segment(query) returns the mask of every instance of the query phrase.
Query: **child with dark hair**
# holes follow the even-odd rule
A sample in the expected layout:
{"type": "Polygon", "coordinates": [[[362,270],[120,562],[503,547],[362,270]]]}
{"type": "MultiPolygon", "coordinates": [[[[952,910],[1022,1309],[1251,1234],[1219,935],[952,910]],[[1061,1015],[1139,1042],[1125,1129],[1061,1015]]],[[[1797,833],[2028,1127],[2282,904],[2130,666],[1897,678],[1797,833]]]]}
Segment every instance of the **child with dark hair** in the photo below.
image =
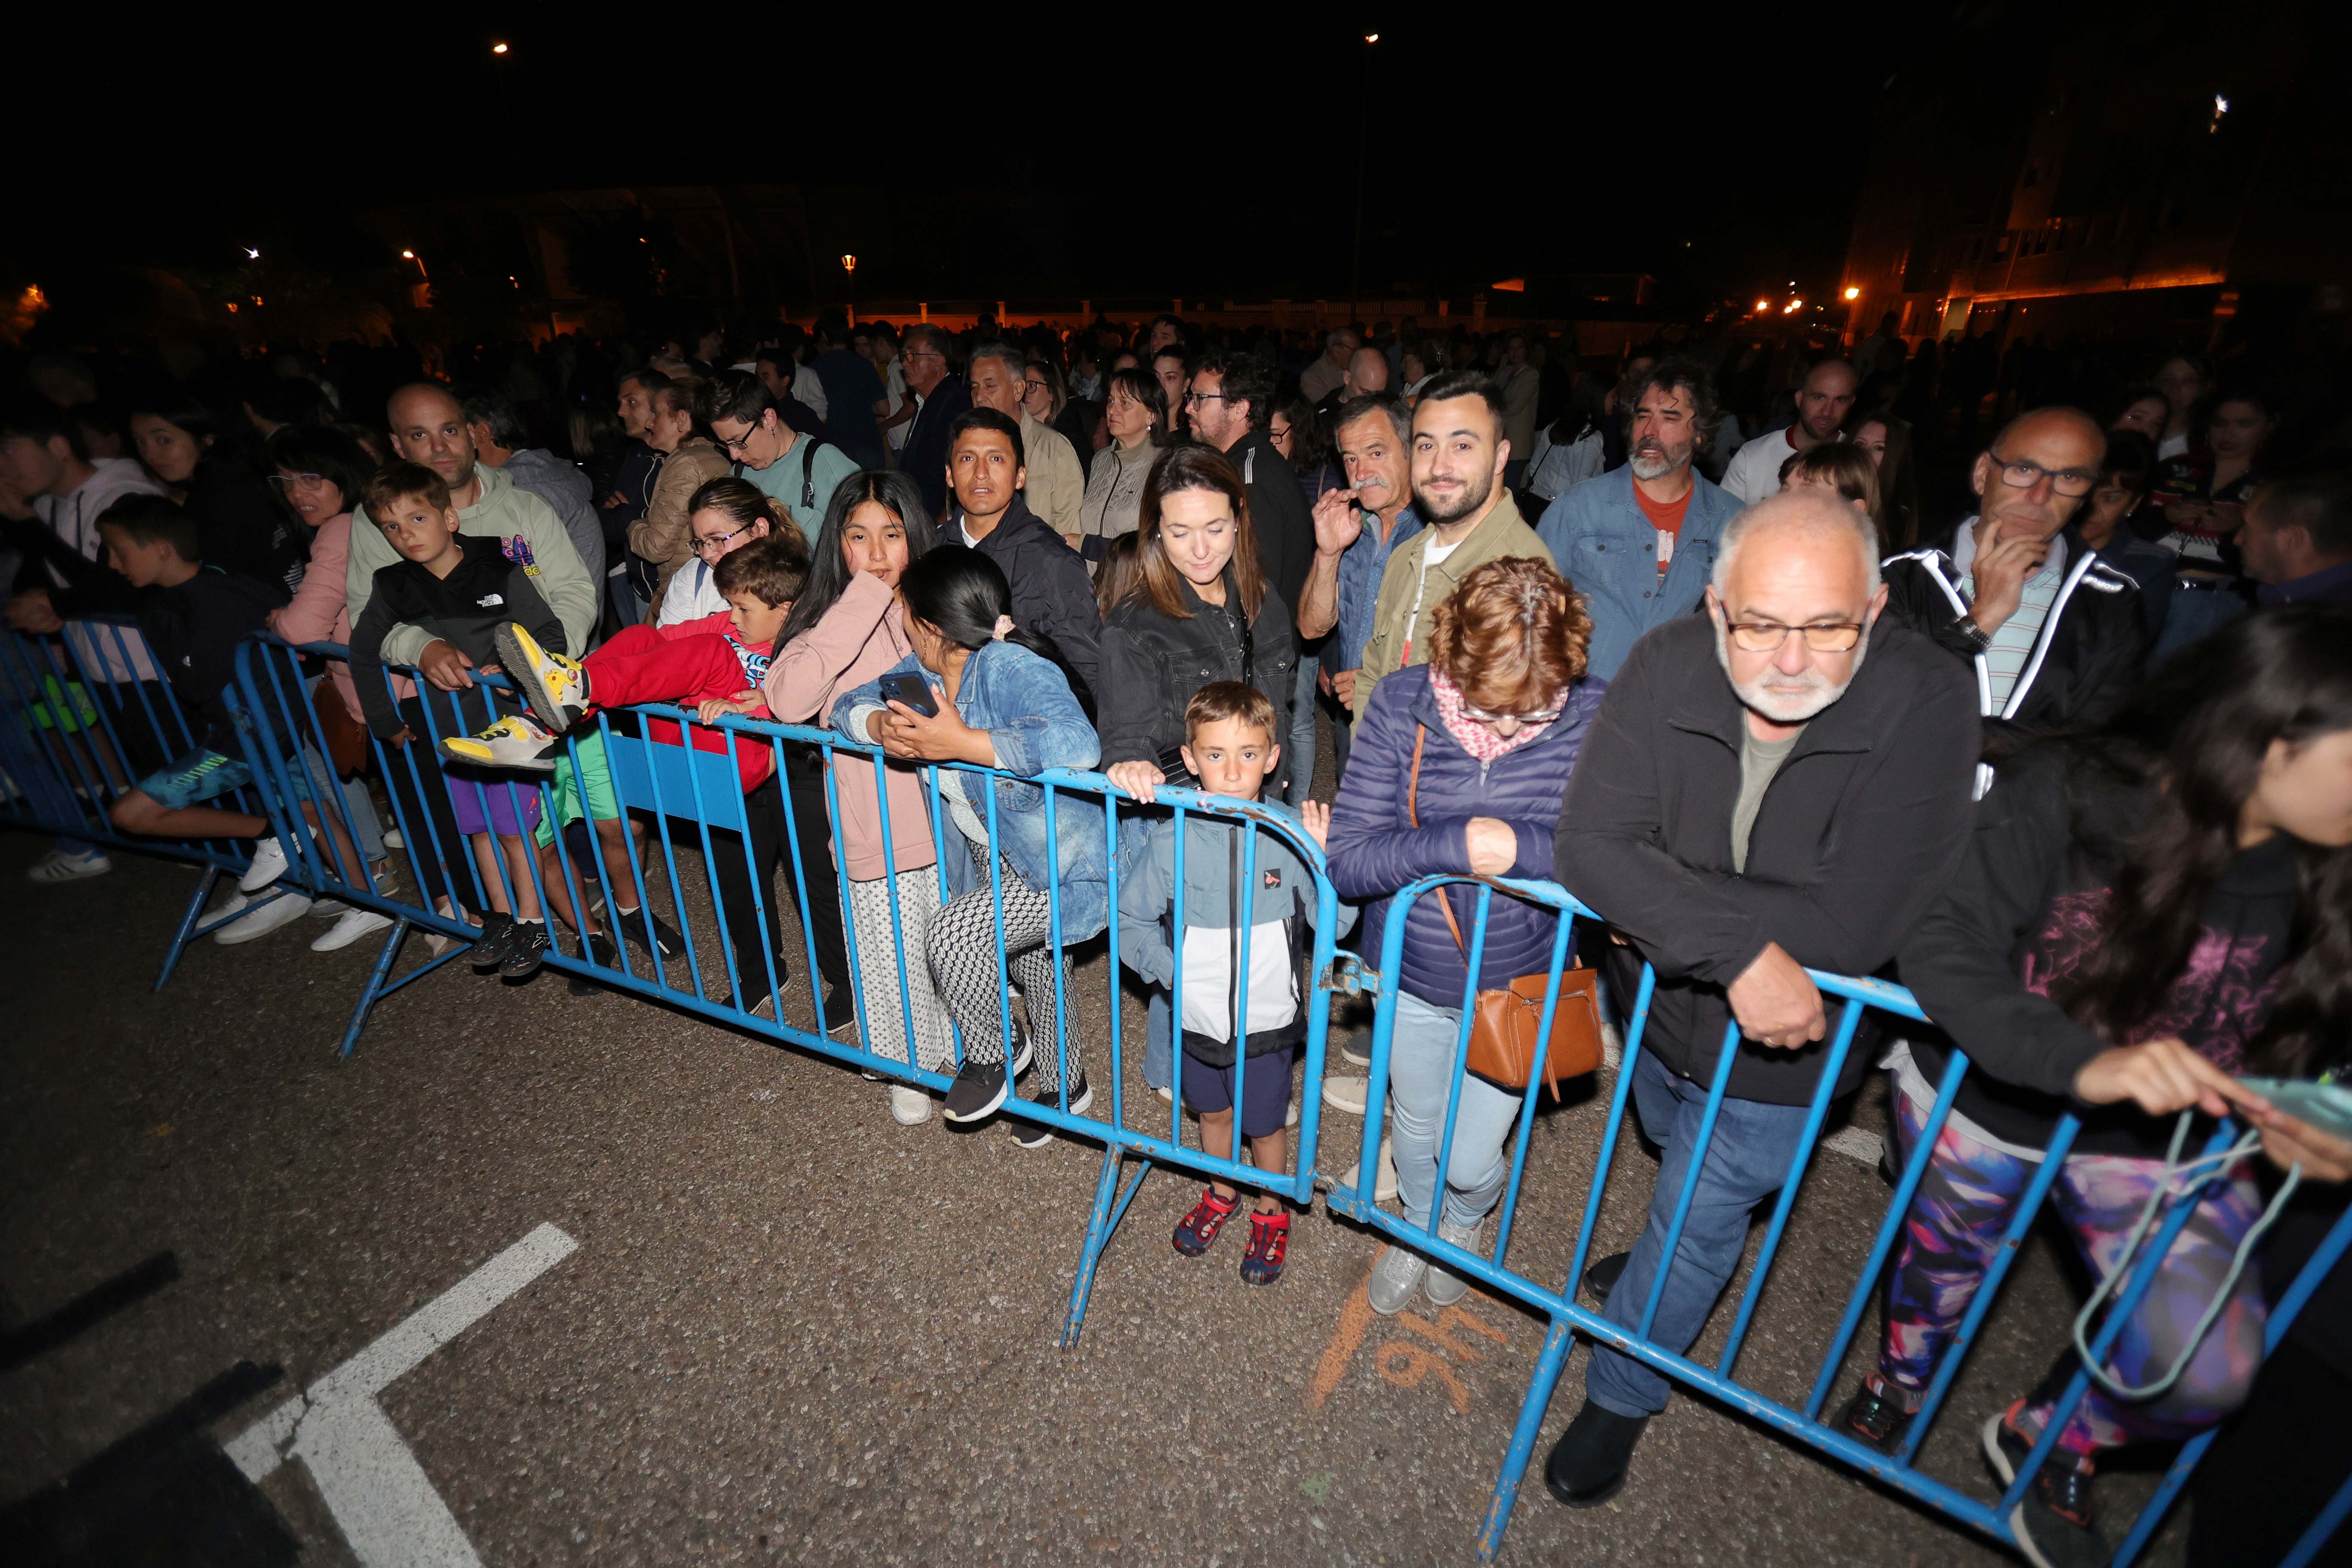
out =
{"type": "MultiPolygon", "coordinates": [[[[1238,1113],[1254,1165],[1275,1174],[1286,1169],[1292,1070],[1307,1026],[1298,984],[1302,942],[1315,918],[1314,876],[1287,841],[1275,833],[1259,833],[1246,910],[1242,904],[1245,829],[1228,819],[1188,815],[1182,889],[1176,886],[1174,819],[1155,821],[1131,874],[1121,883],[1122,959],[1158,989],[1178,989],[1181,1005],[1181,1082],[1185,1102],[1200,1113],[1202,1148],[1220,1156],[1233,1151],[1233,1121],[1238,1113]]],[[[1187,704],[1183,763],[1207,794],[1258,802],[1279,763],[1276,707],[1261,690],[1246,682],[1227,680],[1201,687],[1187,704]]],[[[1265,1192],[1255,1202],[1240,1272],[1246,1284],[1271,1284],[1283,1272],[1291,1215],[1278,1195],[1265,1192]]],[[[1240,1205],[1234,1184],[1213,1178],[1173,1235],[1175,1249],[1191,1258],[1205,1253],[1240,1205]]],[[[1329,807],[1309,799],[1297,809],[1266,802],[1321,845],[1328,833],[1329,807]]],[[[1355,910],[1341,904],[1335,936],[1353,927],[1355,910]]],[[[1162,1030],[1172,1008],[1150,1010],[1150,1025],[1162,1030]]]]}
{"type": "MultiPolygon", "coordinates": [[[[405,461],[390,464],[371,479],[362,496],[366,515],[402,558],[373,574],[371,594],[352,632],[351,664],[369,727],[386,744],[406,746],[420,723],[429,731],[461,733],[495,710],[489,694],[461,671],[462,688],[444,691],[424,679],[407,703],[395,700],[382,657],[385,638],[397,626],[414,625],[457,651],[470,668],[495,672],[500,656],[495,633],[517,618],[536,626],[541,642],[563,646],[563,625],[539,589],[536,567],[509,558],[499,537],[464,534],[446,485],[433,468],[405,461]]],[[[445,847],[462,837],[480,875],[483,935],[470,959],[477,972],[525,979],[539,970],[551,943],[522,838],[539,817],[539,801],[510,784],[486,783],[461,772],[437,769],[446,788],[410,795],[405,767],[393,766],[391,783],[404,803],[429,815],[445,847]]],[[[491,727],[499,731],[524,721],[510,715],[491,727]]]]}
{"type": "MultiPolygon", "coordinates": [[[[206,566],[199,559],[196,525],[177,505],[161,497],[135,497],[116,503],[97,520],[108,564],[130,583],[142,634],[166,674],[184,712],[199,724],[194,747],[143,778],[114,802],[109,816],[124,832],[183,839],[262,838],[272,831],[268,816],[206,804],[254,782],[232,725],[224,693],[235,677],[236,647],[285,599],[283,588],[206,566]]],[[[312,900],[290,889],[219,928],[215,939],[227,946],[256,939],[297,919],[310,909],[312,900]]],[[[306,798],[301,810],[315,827],[323,814],[345,865],[357,866],[356,855],[333,817],[306,798]]],[[[287,771],[307,797],[311,787],[309,773],[298,760],[287,771]]],[[[212,912],[216,918],[244,906],[241,894],[212,912]]]]}
{"type": "MultiPolygon", "coordinates": [[[[640,703],[691,704],[704,725],[730,714],[769,719],[762,686],[780,631],[808,575],[809,549],[796,529],[761,536],[719,558],[712,574],[729,611],[668,626],[626,627],[583,660],[546,649],[523,623],[507,622],[495,633],[503,667],[529,701],[535,718],[511,717],[475,735],[445,739],[442,750],[455,761],[553,773],[553,816],[565,823],[588,816],[604,842],[607,880],[619,931],[642,949],[673,958],[684,951],[683,939],[655,914],[635,904],[635,889],[602,733],[591,725],[574,739],[575,771],[558,738],[579,729],[596,710],[640,703]]],[[[748,932],[758,921],[741,853],[721,850],[713,858],[729,933],[748,932]]],[[[757,996],[759,1016],[774,1017],[766,959],[749,943],[738,942],[735,971],[738,1000],[757,996]]],[[[758,737],[736,736],[731,744],[745,795],[763,786],[773,771],[773,747],[758,737]]],[[[772,814],[750,813],[753,874],[771,879],[781,847],[772,814]]],[[[543,875],[568,905],[571,883],[554,847],[554,829],[543,821],[536,831],[543,875]]],[[[618,956],[587,910],[563,910],[598,963],[617,967],[618,956]]],[[[787,983],[778,899],[761,899],[778,991],[787,983]]],[[[731,748],[726,731],[698,728],[691,742],[697,750],[725,753],[731,748]]],[[[678,723],[655,717],[646,728],[656,742],[680,744],[678,723]]]]}
{"type": "MultiPolygon", "coordinates": [[[[999,1110],[1032,1054],[1029,1039],[1006,1032],[1010,983],[1021,990],[1035,1037],[1045,1046],[1048,1074],[1035,1103],[1054,1106],[1066,1087],[1068,1111],[1081,1113],[1091,1101],[1076,1035],[1062,1042],[1057,992],[1068,982],[1060,954],[1049,948],[1057,905],[1062,945],[1083,942],[1103,929],[1108,918],[1108,847],[1101,816],[1067,798],[1047,833],[1045,788],[1027,780],[1051,768],[1091,769],[1100,746],[1076,691],[1083,690],[1052,640],[1014,626],[1012,593],[996,564],[969,546],[941,545],[906,568],[898,589],[911,654],[835,702],[833,722],[844,735],[905,760],[971,763],[1012,777],[950,769],[939,772],[938,793],[965,852],[945,856],[950,899],[930,923],[927,953],[936,989],[964,1037],[965,1060],[942,1110],[950,1121],[975,1121],[999,1110]],[[885,689],[901,690],[913,676],[929,693],[928,713],[885,689]]],[[[1039,1147],[1051,1133],[1024,1124],[1013,1135],[1024,1147],[1039,1147]]]]}

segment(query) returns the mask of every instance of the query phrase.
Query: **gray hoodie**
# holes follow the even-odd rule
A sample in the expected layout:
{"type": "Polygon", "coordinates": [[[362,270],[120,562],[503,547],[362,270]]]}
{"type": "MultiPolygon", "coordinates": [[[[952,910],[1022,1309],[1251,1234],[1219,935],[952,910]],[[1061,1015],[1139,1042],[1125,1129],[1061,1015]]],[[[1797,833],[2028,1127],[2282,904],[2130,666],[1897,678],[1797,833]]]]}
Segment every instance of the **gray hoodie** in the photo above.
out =
{"type": "Polygon", "coordinates": [[[592,481],[583,469],[543,448],[513,451],[501,470],[518,488],[539,496],[553,509],[593,583],[602,584],[605,567],[605,546],[600,521],[594,507],[592,481]]]}

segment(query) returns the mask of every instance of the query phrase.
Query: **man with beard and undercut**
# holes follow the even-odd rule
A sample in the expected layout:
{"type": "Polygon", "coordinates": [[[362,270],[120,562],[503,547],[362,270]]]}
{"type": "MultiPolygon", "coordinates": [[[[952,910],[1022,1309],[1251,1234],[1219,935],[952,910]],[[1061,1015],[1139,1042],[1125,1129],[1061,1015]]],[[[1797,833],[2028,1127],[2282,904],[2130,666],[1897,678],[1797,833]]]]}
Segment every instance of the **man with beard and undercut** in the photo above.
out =
{"type": "Polygon", "coordinates": [[[1791,455],[1839,438],[1854,403],[1858,383],[1853,367],[1841,359],[1821,361],[1809,371],[1796,395],[1796,419],[1787,427],[1764,434],[1742,446],[1725,472],[1723,487],[1743,504],[1753,504],[1779,491],[1780,468],[1791,455]]]}
{"type": "Polygon", "coordinates": [[[1574,487],[1549,504],[1537,531],[1559,569],[1584,597],[1593,629],[1588,656],[1590,674],[1611,679],[1643,634],[1695,609],[1713,568],[1718,538],[1738,510],[1738,502],[1696,470],[1694,465],[1718,417],[1709,373],[1695,361],[1675,357],[1651,366],[1631,384],[1630,462],[1574,487]]]}
{"type": "MultiPolygon", "coordinates": [[[[1609,687],[1566,788],[1554,847],[1558,880],[1606,918],[1620,942],[1601,944],[1615,999],[1634,997],[1644,961],[1656,976],[1639,1055],[1625,1064],[1643,1130],[1664,1151],[1645,1229],[1632,1252],[1597,1261],[1582,1281],[1606,1318],[1632,1332],[1648,1306],[1731,1022],[1742,1037],[1647,1338],[1678,1355],[1693,1344],[1739,1260],[1753,1211],[1785,1182],[1825,1065],[1823,999],[1804,969],[1865,976],[1888,966],[1963,856],[1981,731],[1969,672],[1927,638],[1881,616],[1886,602],[1870,522],[1832,493],[1807,489],[1779,495],[1742,512],[1723,531],[1702,616],[1682,617],[1641,639],[1609,687]]],[[[1586,1373],[1586,1402],[1550,1453],[1545,1478],[1552,1495],[1572,1507],[1597,1507],[1619,1491],[1646,1420],[1666,1404],[1666,1379],[1622,1353],[1597,1345],[1586,1373]]],[[[1841,1065],[1834,1093],[1857,1088],[1874,1054],[1858,1038],[1841,1065]]]]}
{"type": "Polygon", "coordinates": [[[1381,575],[1352,694],[1352,720],[1360,722],[1374,688],[1386,674],[1426,660],[1433,612],[1470,572],[1490,561],[1510,557],[1552,560],[1539,538],[1525,522],[1501,477],[1510,456],[1502,395],[1490,378],[1475,372],[1455,372],[1435,378],[1424,387],[1412,411],[1410,471],[1413,510],[1423,528],[1391,553],[1381,575]]]}

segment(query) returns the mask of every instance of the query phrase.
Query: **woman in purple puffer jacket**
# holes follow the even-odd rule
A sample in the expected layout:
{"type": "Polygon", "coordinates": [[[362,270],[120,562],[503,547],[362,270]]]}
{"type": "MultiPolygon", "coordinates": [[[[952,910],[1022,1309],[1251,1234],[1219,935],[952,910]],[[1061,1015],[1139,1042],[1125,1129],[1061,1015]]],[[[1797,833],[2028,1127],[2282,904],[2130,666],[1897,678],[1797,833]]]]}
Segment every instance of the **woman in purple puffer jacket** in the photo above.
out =
{"type": "MultiPolygon", "coordinates": [[[[1508,557],[1475,569],[1436,611],[1428,665],[1402,669],[1381,682],[1363,717],[1331,819],[1328,867],[1340,898],[1368,900],[1362,928],[1375,945],[1385,932],[1390,897],[1419,878],[1444,873],[1546,879],[1560,801],[1605,682],[1584,676],[1591,626],[1572,589],[1545,561],[1508,557]]],[[[1395,1162],[1408,1221],[1426,1228],[1433,1216],[1437,1159],[1450,1090],[1467,961],[1437,900],[1448,897],[1465,942],[1475,924],[1476,889],[1457,885],[1420,897],[1407,914],[1389,1068],[1395,1162]]],[[[1471,1249],[1508,1175],[1503,1150],[1520,1108],[1520,1096],[1465,1076],[1437,1235],[1471,1249]]],[[[1495,989],[1549,968],[1558,928],[1553,911],[1498,895],[1490,909],[1478,986],[1495,989]]],[[[1374,1271],[1369,1295],[1376,1311],[1400,1311],[1423,1282],[1425,1262],[1414,1252],[1391,1247],[1374,1271]]],[[[1440,1268],[1426,1281],[1431,1301],[1450,1306],[1468,1289],[1463,1278],[1440,1268]]]]}

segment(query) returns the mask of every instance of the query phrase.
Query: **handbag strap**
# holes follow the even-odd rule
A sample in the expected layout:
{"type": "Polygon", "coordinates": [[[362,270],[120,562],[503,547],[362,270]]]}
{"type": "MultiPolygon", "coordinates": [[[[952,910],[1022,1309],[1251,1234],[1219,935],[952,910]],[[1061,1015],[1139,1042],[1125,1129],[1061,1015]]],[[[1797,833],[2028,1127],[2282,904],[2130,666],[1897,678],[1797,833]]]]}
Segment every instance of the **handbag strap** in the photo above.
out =
{"type": "MultiPolygon", "coordinates": [[[[1425,725],[1417,722],[1415,742],[1409,777],[1406,803],[1409,825],[1416,828],[1420,826],[1417,815],[1417,785],[1427,731],[1425,725]]],[[[1466,946],[1445,889],[1441,888],[1435,889],[1449,931],[1467,963],[1466,946]]]]}

